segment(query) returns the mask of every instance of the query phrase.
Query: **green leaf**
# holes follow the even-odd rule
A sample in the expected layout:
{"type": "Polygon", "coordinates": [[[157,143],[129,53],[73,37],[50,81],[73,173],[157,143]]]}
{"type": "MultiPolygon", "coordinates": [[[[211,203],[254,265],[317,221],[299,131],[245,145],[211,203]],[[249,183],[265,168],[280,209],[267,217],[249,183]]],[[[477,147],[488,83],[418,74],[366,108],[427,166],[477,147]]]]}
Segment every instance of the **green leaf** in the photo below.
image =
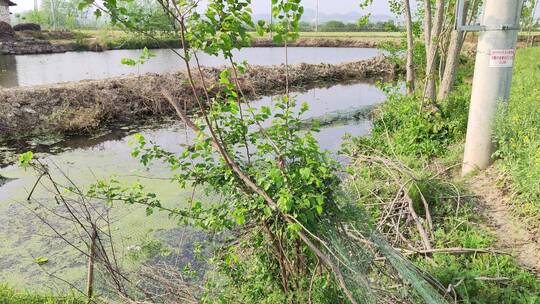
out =
{"type": "Polygon", "coordinates": [[[310,168],[302,168],[299,170],[300,174],[304,180],[309,180],[311,177],[311,173],[312,173],[310,168]]]}
{"type": "Polygon", "coordinates": [[[34,155],[33,156],[33,152],[29,151],[19,155],[19,164],[21,167],[26,169],[30,164],[30,163],[33,159],[34,155]]]}
{"type": "Polygon", "coordinates": [[[38,257],[33,261],[39,265],[43,265],[48,263],[49,261],[49,259],[45,257],[41,256],[38,257]]]}
{"type": "Polygon", "coordinates": [[[135,66],[137,63],[138,62],[133,59],[129,58],[122,58],[121,60],[121,64],[129,66],[135,66]]]}

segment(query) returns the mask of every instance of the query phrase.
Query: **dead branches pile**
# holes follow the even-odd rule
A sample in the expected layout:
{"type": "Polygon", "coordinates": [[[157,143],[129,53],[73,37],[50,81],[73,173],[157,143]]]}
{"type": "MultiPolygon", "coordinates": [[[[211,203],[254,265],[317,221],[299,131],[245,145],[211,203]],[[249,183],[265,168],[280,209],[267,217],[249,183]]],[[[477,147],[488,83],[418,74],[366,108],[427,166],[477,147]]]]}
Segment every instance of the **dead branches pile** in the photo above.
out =
{"type": "Polygon", "coordinates": [[[128,303],[198,303],[197,297],[202,293],[203,289],[196,281],[185,278],[180,270],[184,266],[176,263],[144,264],[134,270],[125,266],[125,253],[111,227],[115,220],[110,214],[111,206],[106,203],[105,198],[93,196],[91,192],[85,192],[59,168],[53,164],[55,172],[60,172],[61,178],[52,176],[50,165],[38,160],[33,160],[29,163],[38,175],[37,179],[26,200],[31,203],[28,208],[52,233],[50,242],[59,246],[71,248],[75,252],[77,257],[86,262],[86,277],[84,289],[79,282],[68,281],[50,267],[41,266],[42,271],[53,279],[61,282],[88,298],[89,303],[107,303],[108,298],[128,303]],[[52,199],[41,199],[36,197],[35,192],[46,190],[52,199]]]}
{"type": "Polygon", "coordinates": [[[434,219],[433,212],[437,205],[446,204],[457,215],[466,200],[473,198],[462,194],[457,186],[439,179],[440,175],[446,173],[450,168],[445,169],[437,175],[422,176],[398,160],[392,159],[377,155],[361,155],[354,155],[355,166],[377,167],[379,173],[376,177],[378,186],[372,187],[362,187],[357,181],[358,175],[351,176],[355,190],[359,198],[370,196],[376,198],[376,202],[365,206],[377,216],[377,230],[383,234],[393,246],[405,255],[422,255],[427,257],[435,253],[460,254],[474,254],[478,253],[495,254],[509,254],[488,248],[463,248],[459,247],[435,248],[435,233],[437,222],[443,219],[434,219]]]}

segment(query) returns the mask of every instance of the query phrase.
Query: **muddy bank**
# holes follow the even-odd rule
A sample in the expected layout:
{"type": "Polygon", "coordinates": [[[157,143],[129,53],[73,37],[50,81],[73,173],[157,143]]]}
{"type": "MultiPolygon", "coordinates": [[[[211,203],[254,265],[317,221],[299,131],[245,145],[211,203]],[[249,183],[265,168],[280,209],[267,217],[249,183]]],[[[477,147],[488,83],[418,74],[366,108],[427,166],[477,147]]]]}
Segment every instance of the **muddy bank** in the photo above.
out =
{"type": "Polygon", "coordinates": [[[10,35],[3,35],[0,39],[0,55],[18,55],[35,54],[58,53],[66,52],[67,50],[64,46],[51,43],[47,37],[46,33],[42,33],[41,31],[26,31],[16,32],[11,29],[10,35]],[[32,33],[31,35],[27,33],[32,33]]]}
{"type": "Polygon", "coordinates": [[[50,43],[49,41],[44,40],[40,40],[32,38],[26,38],[9,41],[0,41],[0,55],[17,55],[38,54],[61,53],[68,51],[68,49],[63,46],[50,43]]]}
{"type": "MultiPolygon", "coordinates": [[[[160,93],[161,88],[168,88],[189,110],[193,104],[191,89],[187,83],[187,78],[184,71],[170,74],[149,74],[142,76],[127,76],[94,81],[87,81],[46,86],[26,87],[0,90],[0,133],[4,138],[46,132],[57,132],[63,134],[75,134],[86,133],[105,125],[118,122],[131,122],[151,115],[164,116],[172,114],[171,109],[160,93]]],[[[389,63],[381,56],[367,60],[336,65],[322,64],[313,65],[303,64],[289,66],[289,79],[291,86],[304,86],[319,82],[339,82],[348,80],[387,79],[394,77],[397,72],[395,66],[389,63]]],[[[278,92],[284,88],[285,80],[285,66],[266,67],[262,66],[251,66],[241,80],[243,86],[249,98],[278,92]]],[[[202,73],[207,82],[213,84],[218,83],[220,68],[205,68],[202,73]]],[[[201,84],[200,77],[196,75],[197,84],[199,91],[201,84]]],[[[214,95],[218,88],[214,87],[211,91],[214,95]]]]}
{"type": "MultiPolygon", "coordinates": [[[[366,39],[358,38],[301,38],[289,43],[288,46],[293,47],[339,47],[344,48],[348,47],[353,48],[377,48],[382,41],[382,40],[379,41],[367,38],[366,39]]],[[[253,39],[251,46],[254,47],[267,47],[284,46],[282,45],[277,45],[270,39],[253,39]]]]}
{"type": "MultiPolygon", "coordinates": [[[[146,39],[130,39],[115,41],[109,41],[105,43],[101,42],[94,38],[90,39],[86,39],[77,42],[69,40],[56,42],[58,46],[67,51],[91,51],[98,52],[107,50],[128,49],[141,49],[145,47],[150,49],[173,48],[181,48],[181,44],[176,39],[163,39],[158,41],[146,39]]],[[[300,38],[288,44],[289,47],[330,47],[353,48],[377,48],[383,40],[379,40],[367,38],[300,38]]],[[[250,46],[253,47],[280,47],[284,45],[277,44],[270,39],[260,38],[254,38],[250,46]]],[[[388,40],[393,41],[390,37],[388,40]]]]}
{"type": "MultiPolygon", "coordinates": [[[[94,38],[77,41],[73,40],[56,41],[52,43],[65,51],[86,51],[99,52],[108,50],[129,49],[141,49],[145,47],[152,49],[175,48],[180,48],[181,44],[177,41],[173,39],[160,40],[162,41],[129,39],[117,41],[111,41],[104,43],[94,38]]],[[[288,44],[289,47],[329,47],[352,48],[376,48],[380,47],[382,43],[393,43],[398,46],[401,38],[394,38],[390,37],[380,38],[376,37],[338,38],[331,38],[316,37],[312,38],[300,38],[288,44]]],[[[250,47],[279,47],[284,45],[275,44],[271,39],[259,38],[254,38],[250,47]]],[[[526,37],[520,35],[518,47],[526,47],[525,43],[526,37]]],[[[476,46],[476,37],[469,37],[467,43],[476,46]]],[[[540,34],[533,37],[534,45],[540,44],[540,34]]]]}
{"type": "MultiPolygon", "coordinates": [[[[84,34],[69,32],[47,32],[23,31],[17,33],[16,39],[17,43],[8,43],[0,44],[0,53],[5,54],[28,54],[55,53],[73,51],[86,51],[99,52],[108,50],[129,49],[141,49],[145,47],[152,49],[175,48],[181,48],[181,44],[176,38],[158,38],[157,40],[129,37],[125,37],[103,41],[95,37],[91,37],[84,34]]],[[[397,43],[397,39],[389,38],[385,39],[365,37],[351,38],[336,38],[313,37],[311,38],[301,38],[289,43],[289,47],[330,47],[353,48],[376,48],[384,41],[392,41],[397,43]]],[[[275,43],[271,39],[254,37],[250,47],[275,47],[284,46],[275,43]]]]}

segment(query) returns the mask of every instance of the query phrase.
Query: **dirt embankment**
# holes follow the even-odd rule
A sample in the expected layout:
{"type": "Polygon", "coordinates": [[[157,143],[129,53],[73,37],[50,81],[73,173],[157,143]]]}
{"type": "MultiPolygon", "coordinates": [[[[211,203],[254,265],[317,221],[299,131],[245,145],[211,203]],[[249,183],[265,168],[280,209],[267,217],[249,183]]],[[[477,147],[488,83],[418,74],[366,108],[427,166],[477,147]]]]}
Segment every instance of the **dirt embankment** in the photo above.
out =
{"type": "MultiPolygon", "coordinates": [[[[193,104],[192,93],[184,71],[170,74],[149,74],[142,76],[127,76],[101,80],[59,84],[50,86],[24,87],[0,90],[0,134],[4,137],[9,137],[46,132],[59,132],[65,134],[85,133],[109,123],[133,121],[153,115],[168,115],[173,112],[160,93],[161,88],[168,88],[189,110],[193,104]]],[[[337,82],[349,80],[377,79],[388,79],[394,77],[398,69],[382,57],[377,57],[372,59],[335,65],[323,64],[312,65],[308,64],[293,65],[289,67],[289,81],[291,86],[303,86],[321,82],[337,82]]],[[[285,80],[285,65],[271,67],[251,66],[240,80],[247,96],[251,97],[278,92],[284,88],[285,80]]],[[[203,75],[208,84],[217,84],[221,68],[203,68],[203,75]]],[[[201,86],[200,76],[196,75],[196,86],[199,91],[201,86]]],[[[218,88],[213,86],[210,93],[215,94],[218,88]]]]}
{"type": "Polygon", "coordinates": [[[540,280],[540,241],[538,231],[530,231],[526,225],[519,219],[512,214],[513,203],[512,202],[513,198],[511,194],[505,192],[505,190],[500,188],[499,174],[494,167],[485,172],[481,173],[471,179],[471,185],[474,192],[479,198],[479,206],[483,208],[485,215],[490,219],[489,224],[498,240],[497,244],[499,248],[512,253],[520,264],[534,273],[540,280]]]}
{"type": "MultiPolygon", "coordinates": [[[[150,49],[169,48],[180,48],[181,44],[175,40],[164,40],[160,41],[146,40],[135,41],[137,40],[115,41],[107,43],[103,43],[93,37],[76,42],[73,40],[58,40],[53,43],[61,47],[68,51],[102,51],[114,49],[140,49],[146,47],[150,49]]],[[[301,38],[289,43],[288,47],[330,47],[353,48],[377,48],[384,40],[380,39],[360,38],[301,38]]],[[[251,43],[250,47],[278,47],[283,45],[277,44],[270,39],[260,38],[255,38],[251,43]]],[[[397,43],[394,39],[389,38],[388,40],[397,43]]]]}
{"type": "MultiPolygon", "coordinates": [[[[383,40],[377,40],[366,38],[365,39],[361,38],[301,38],[289,43],[288,46],[293,47],[321,47],[362,48],[377,48],[383,40]]],[[[271,39],[267,39],[257,38],[252,41],[251,46],[254,47],[274,47],[277,45],[271,39]]],[[[391,38],[387,40],[392,41],[391,38]]]]}

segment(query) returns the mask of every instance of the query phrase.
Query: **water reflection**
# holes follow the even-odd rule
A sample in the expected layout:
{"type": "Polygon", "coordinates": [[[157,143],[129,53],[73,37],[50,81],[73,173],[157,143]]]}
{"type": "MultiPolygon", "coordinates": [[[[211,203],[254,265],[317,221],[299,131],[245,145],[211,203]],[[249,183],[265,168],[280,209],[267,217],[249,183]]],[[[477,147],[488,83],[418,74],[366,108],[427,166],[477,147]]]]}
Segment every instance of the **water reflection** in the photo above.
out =
{"type": "MultiPolygon", "coordinates": [[[[121,58],[138,58],[141,54],[141,50],[117,50],[102,52],[72,52],[56,54],[5,56],[0,57],[6,57],[2,74],[4,77],[0,76],[0,86],[6,87],[40,85],[89,79],[100,79],[129,74],[160,73],[182,70],[184,65],[172,51],[164,49],[152,51],[157,55],[142,65],[132,67],[121,64],[121,58]],[[12,80],[18,78],[18,83],[12,80]]],[[[360,48],[299,48],[289,48],[288,59],[290,64],[303,63],[325,63],[332,64],[367,59],[375,56],[380,52],[376,49],[360,48]]],[[[274,65],[284,63],[284,48],[278,48],[247,48],[235,52],[235,58],[239,61],[247,60],[252,65],[274,65]]],[[[200,55],[201,64],[205,66],[219,66],[229,63],[222,58],[205,55],[200,55]]]]}
{"type": "MultiPolygon", "coordinates": [[[[8,281],[16,286],[33,287],[48,282],[49,278],[41,272],[33,257],[38,256],[48,257],[50,261],[47,266],[60,270],[54,274],[73,282],[79,282],[83,278],[85,263],[75,263],[77,256],[60,242],[52,242],[41,234],[49,230],[34,217],[27,209],[28,204],[25,200],[37,178],[30,172],[13,165],[0,169],[0,174],[13,179],[0,188],[0,238],[3,242],[0,248],[0,281],[8,281]]],[[[157,162],[148,168],[141,165],[139,161],[130,156],[129,135],[135,131],[124,128],[117,128],[94,138],[76,137],[53,144],[39,156],[44,162],[57,165],[70,179],[83,188],[99,179],[113,176],[127,183],[139,182],[160,198],[164,206],[176,208],[186,204],[193,193],[192,189],[180,190],[177,185],[163,179],[171,176],[171,172],[164,163],[157,162]]],[[[321,119],[329,115],[335,117],[380,103],[384,100],[384,95],[377,87],[367,83],[353,83],[324,88],[317,88],[294,94],[299,102],[307,102],[311,109],[304,115],[304,119],[316,118],[321,119]]],[[[179,231],[175,221],[168,218],[167,214],[158,212],[150,217],[146,216],[145,209],[138,206],[116,205],[111,216],[114,220],[113,230],[124,247],[131,244],[137,244],[151,232],[173,240],[180,239],[179,231]]],[[[339,149],[344,134],[348,133],[355,136],[368,135],[372,123],[368,120],[350,119],[349,115],[342,115],[346,118],[332,119],[333,123],[324,126],[319,133],[314,134],[323,149],[334,151],[339,149]]],[[[186,144],[192,142],[193,132],[186,129],[182,123],[176,121],[157,127],[137,128],[149,142],[154,142],[169,151],[177,153],[183,150],[186,144]]],[[[270,96],[250,102],[253,107],[271,106],[274,101],[270,96]]],[[[43,200],[50,199],[52,193],[44,191],[41,186],[33,195],[43,200]]],[[[55,177],[61,177],[55,166],[51,165],[55,177]]],[[[196,199],[205,200],[203,194],[199,193],[196,199]]]]}
{"type": "Polygon", "coordinates": [[[18,81],[17,66],[17,61],[16,56],[10,55],[0,55],[0,87],[14,87],[19,85],[18,81]]]}

